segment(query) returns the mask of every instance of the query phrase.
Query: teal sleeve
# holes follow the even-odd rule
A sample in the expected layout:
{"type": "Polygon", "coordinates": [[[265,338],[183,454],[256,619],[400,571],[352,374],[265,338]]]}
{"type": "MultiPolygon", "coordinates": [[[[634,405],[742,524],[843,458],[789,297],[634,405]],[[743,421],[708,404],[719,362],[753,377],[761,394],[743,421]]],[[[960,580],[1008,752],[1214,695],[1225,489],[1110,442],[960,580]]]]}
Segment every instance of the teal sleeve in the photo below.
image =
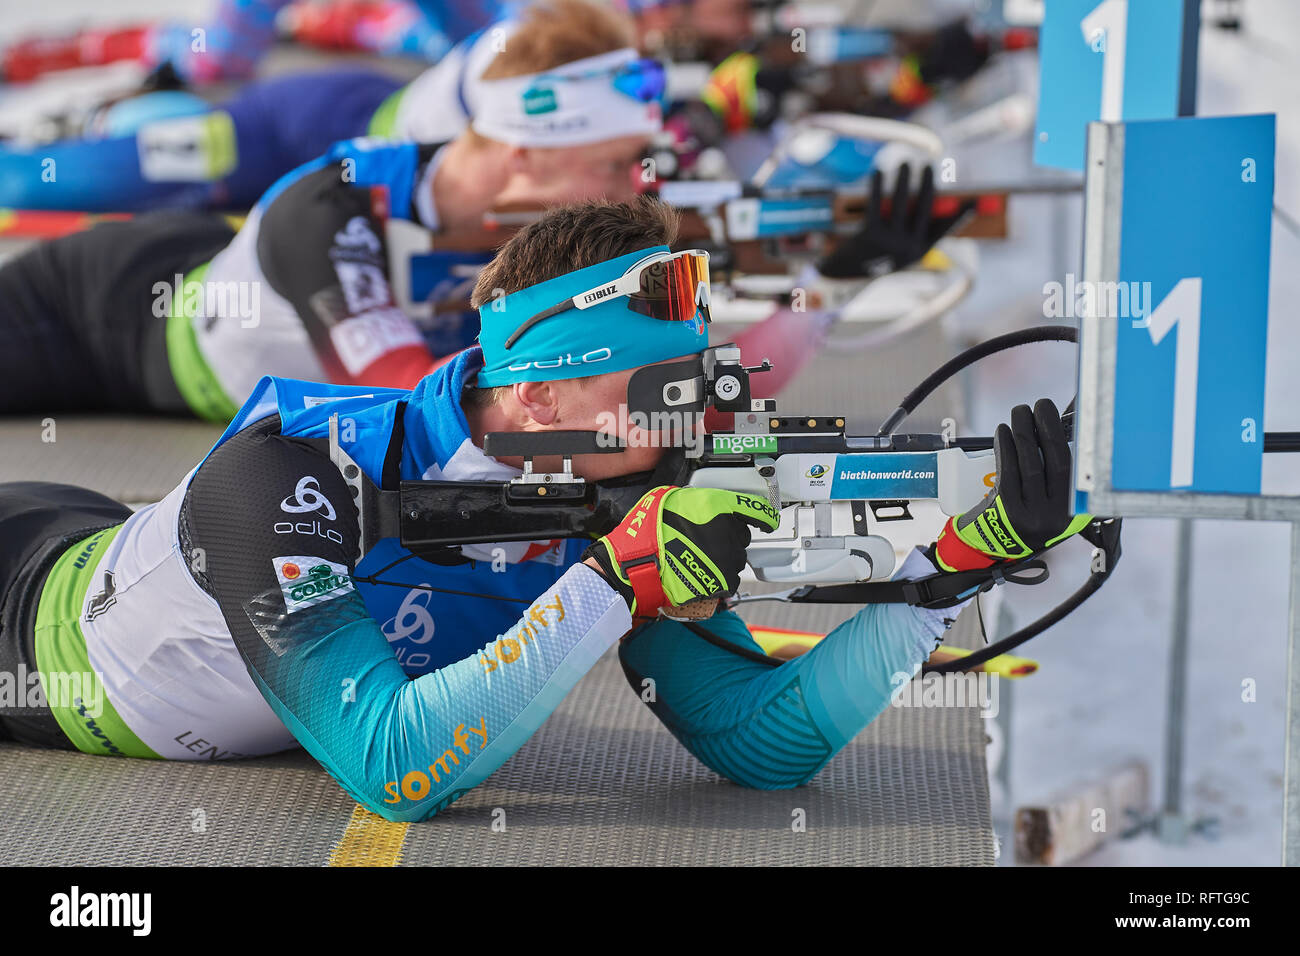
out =
{"type": "Polygon", "coordinates": [[[731,612],[719,614],[703,624],[712,641],[678,622],[660,621],[636,631],[619,649],[628,680],[677,739],[706,765],[740,785],[764,789],[792,787],[807,782],[860,731],[887,707],[933,651],[937,637],[927,621],[905,605],[869,605],[831,632],[808,653],[775,667],[771,658],[765,660],[743,621],[731,612]]]}
{"type": "Polygon", "coordinates": [[[576,564],[526,610],[518,623],[473,655],[440,670],[412,679],[405,675],[382,632],[355,591],[279,618],[272,629],[258,628],[272,652],[260,655],[252,672],[262,694],[299,741],[359,803],[387,819],[397,821],[426,820],[487,778],[523,744],[602,654],[632,625],[626,603],[590,568],[576,564]]]}

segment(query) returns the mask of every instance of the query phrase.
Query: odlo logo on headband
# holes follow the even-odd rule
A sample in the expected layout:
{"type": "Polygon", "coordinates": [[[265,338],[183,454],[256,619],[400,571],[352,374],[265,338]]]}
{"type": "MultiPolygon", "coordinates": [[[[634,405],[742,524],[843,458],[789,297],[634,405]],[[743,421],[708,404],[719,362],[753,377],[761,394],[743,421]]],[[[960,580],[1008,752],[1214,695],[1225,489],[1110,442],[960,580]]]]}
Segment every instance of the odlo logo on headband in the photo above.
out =
{"type": "Polygon", "coordinates": [[[596,363],[610,359],[613,351],[608,347],[604,347],[576,356],[572,353],[567,353],[550,360],[534,360],[510,364],[507,369],[512,372],[522,372],[533,368],[540,369],[552,369],[568,366],[596,363]]]}
{"type": "Polygon", "coordinates": [[[558,107],[554,91],[549,88],[532,88],[522,94],[524,113],[530,116],[556,111],[558,107]]]}

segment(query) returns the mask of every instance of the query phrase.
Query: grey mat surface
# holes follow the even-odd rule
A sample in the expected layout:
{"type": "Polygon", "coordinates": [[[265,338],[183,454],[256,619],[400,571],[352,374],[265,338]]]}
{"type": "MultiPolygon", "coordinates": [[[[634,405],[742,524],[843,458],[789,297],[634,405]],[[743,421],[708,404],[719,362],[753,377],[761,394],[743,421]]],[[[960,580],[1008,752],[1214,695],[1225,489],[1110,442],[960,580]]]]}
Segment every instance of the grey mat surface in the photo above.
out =
{"type": "MultiPolygon", "coordinates": [[[[586,676],[539,732],[487,782],[428,822],[408,827],[401,865],[557,864],[562,865],[992,865],[993,845],[980,718],[970,707],[891,708],[864,731],[805,787],[782,791],[751,791],[727,782],[700,764],[672,738],[628,687],[612,651],[586,676]],[[795,811],[801,811],[807,830],[794,832],[795,811]]],[[[303,751],[228,763],[173,763],[100,757],[2,744],[0,748],[0,865],[324,865],[342,836],[355,804],[303,751]]],[[[959,642],[973,639],[965,617],[959,642]]]]}
{"type": "Polygon", "coordinates": [[[66,413],[0,417],[0,482],[38,480],[80,485],[127,503],[151,502],[166,496],[206,454],[224,429],[220,426],[184,419],[79,415],[66,413]]]}

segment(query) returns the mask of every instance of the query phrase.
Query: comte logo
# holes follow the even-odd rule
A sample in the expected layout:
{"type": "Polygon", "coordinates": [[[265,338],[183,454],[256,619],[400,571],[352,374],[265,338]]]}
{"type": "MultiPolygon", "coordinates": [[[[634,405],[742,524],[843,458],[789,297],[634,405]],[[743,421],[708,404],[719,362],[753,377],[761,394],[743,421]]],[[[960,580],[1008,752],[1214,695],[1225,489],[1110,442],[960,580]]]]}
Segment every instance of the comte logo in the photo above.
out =
{"type": "Polygon", "coordinates": [[[347,566],[314,556],[292,555],[273,558],[272,562],[284,599],[286,613],[291,614],[316,604],[352,593],[354,590],[347,566]]]}

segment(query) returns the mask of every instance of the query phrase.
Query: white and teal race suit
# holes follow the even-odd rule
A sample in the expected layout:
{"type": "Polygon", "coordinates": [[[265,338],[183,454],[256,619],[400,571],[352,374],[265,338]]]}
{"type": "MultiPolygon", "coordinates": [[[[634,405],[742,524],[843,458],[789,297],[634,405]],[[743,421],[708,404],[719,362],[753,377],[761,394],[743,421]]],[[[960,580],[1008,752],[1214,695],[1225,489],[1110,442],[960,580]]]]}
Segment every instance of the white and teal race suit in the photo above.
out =
{"type": "MultiPolygon", "coordinates": [[[[341,419],[340,444],[378,486],[392,489],[402,478],[501,479],[518,474],[475,447],[458,399],[482,363],[475,348],[404,393],[264,378],[209,456],[165,499],[70,545],[32,587],[35,660],[42,674],[90,673],[97,684],[70,701],[51,696],[49,708],[71,747],[92,753],[176,759],[217,759],[305,747],[360,804],[391,820],[425,820],[488,777],[534,732],[600,656],[619,640],[623,667],[638,690],[646,677],[656,681],[654,711],[678,739],[707,765],[742,785],[776,789],[806,782],[887,705],[901,674],[915,674],[946,628],[945,613],[894,605],[867,606],[804,656],[781,664],[763,658],[740,618],[725,612],[708,621],[714,642],[666,619],[634,628],[626,603],[598,574],[579,562],[584,541],[502,544],[506,568],[493,571],[490,547],[464,548],[465,563],[443,566],[415,559],[389,539],[360,556],[357,514],[347,487],[322,447],[331,414],[341,419]]],[[[917,551],[911,571],[933,572],[917,551]]]]}

